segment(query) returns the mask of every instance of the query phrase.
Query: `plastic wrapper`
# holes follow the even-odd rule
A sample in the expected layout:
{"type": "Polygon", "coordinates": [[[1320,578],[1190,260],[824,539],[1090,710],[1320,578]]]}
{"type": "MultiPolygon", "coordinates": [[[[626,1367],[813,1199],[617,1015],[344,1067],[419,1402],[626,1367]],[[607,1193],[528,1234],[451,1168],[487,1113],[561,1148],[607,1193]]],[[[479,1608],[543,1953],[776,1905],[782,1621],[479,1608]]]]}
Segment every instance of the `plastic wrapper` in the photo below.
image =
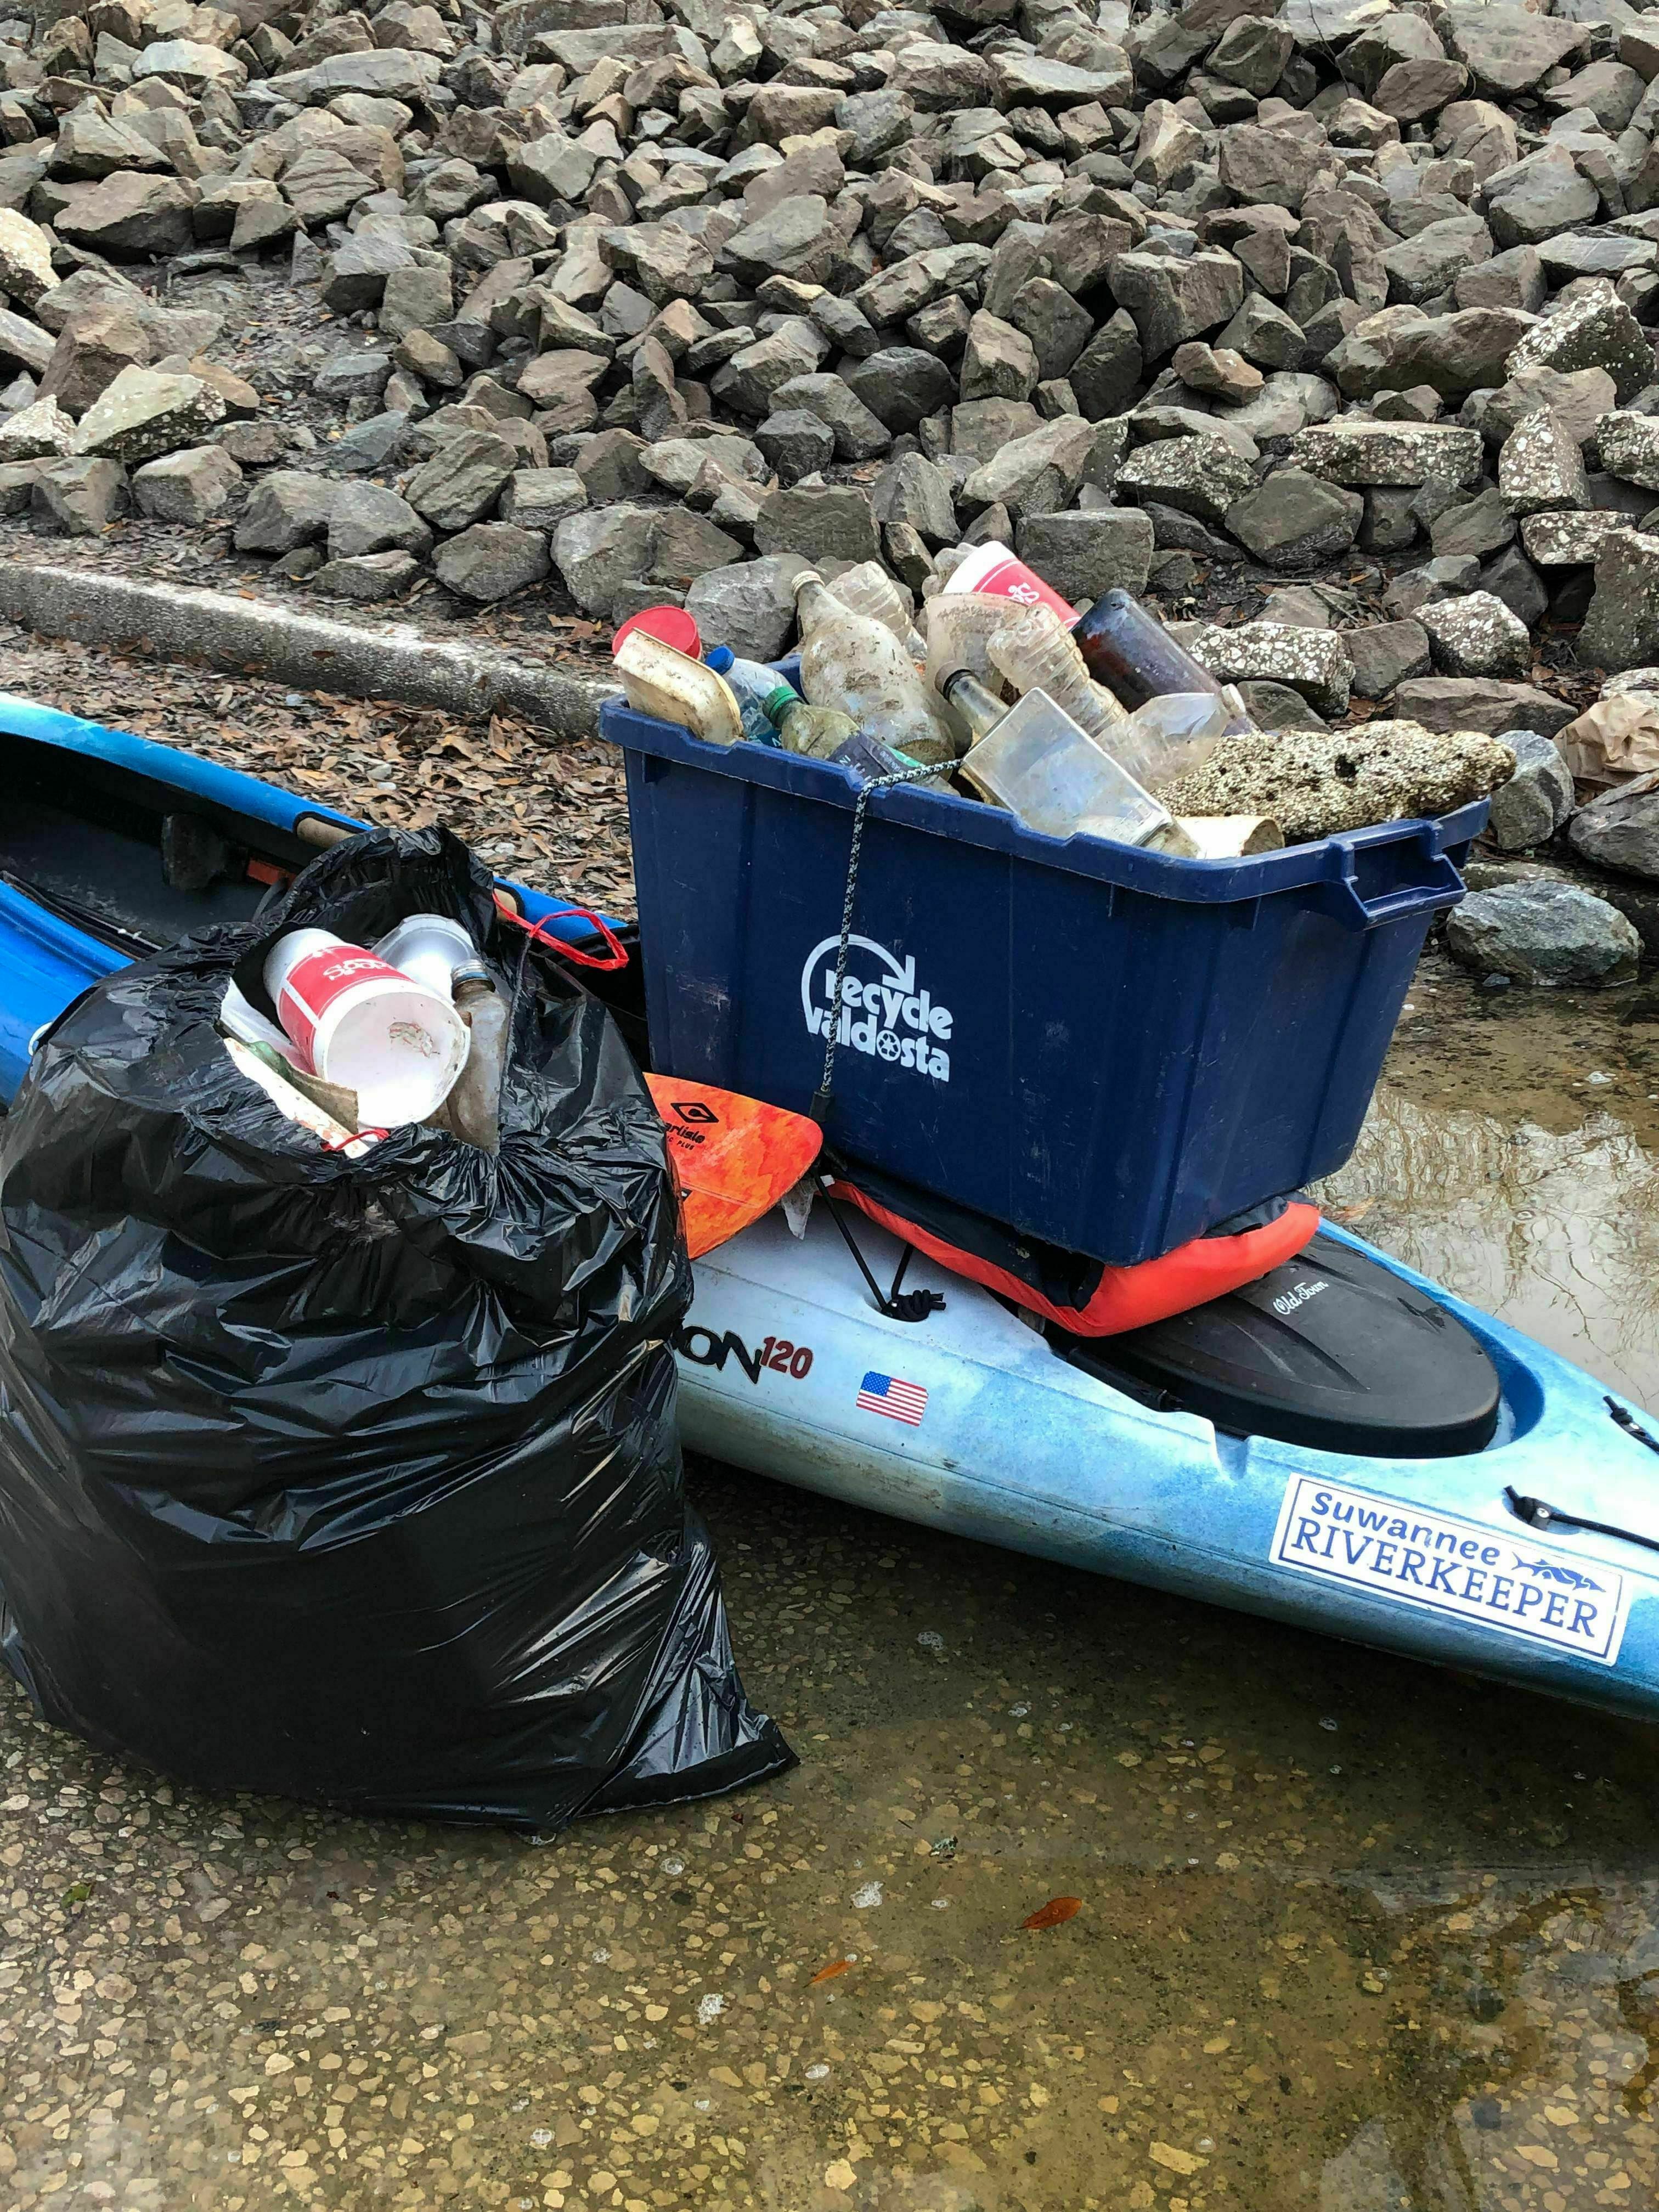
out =
{"type": "Polygon", "coordinates": [[[260,921],[206,932],[98,984],[44,1040],[0,1138],[0,1650],[46,1718],[203,1786],[283,1793],[358,1810],[555,1829],[574,1815],[708,1795],[792,1761],[775,1725],[750,1708],[734,1668],[710,1543],[684,1501],[671,1340],[691,1286],[660,1120],[610,1016],[550,954],[498,920],[488,874],[443,830],[365,835],[319,858],[260,921]],[[288,1119],[234,1062],[216,1026],[231,975],[263,1012],[262,954],[280,931],[318,921],[370,942],[415,910],[444,912],[466,926],[512,1011],[498,1155],[412,1125],[349,1158],[288,1119]]]}

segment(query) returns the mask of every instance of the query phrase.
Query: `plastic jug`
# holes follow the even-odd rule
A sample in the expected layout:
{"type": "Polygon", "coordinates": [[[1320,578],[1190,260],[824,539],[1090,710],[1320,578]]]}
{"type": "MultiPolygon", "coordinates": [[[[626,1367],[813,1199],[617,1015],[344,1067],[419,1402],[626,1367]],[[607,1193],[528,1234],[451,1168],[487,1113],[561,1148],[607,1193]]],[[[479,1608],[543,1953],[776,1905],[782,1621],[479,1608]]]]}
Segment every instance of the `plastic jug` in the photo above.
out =
{"type": "Polygon", "coordinates": [[[1109,754],[1039,689],[1031,690],[1010,709],[964,671],[945,677],[945,696],[976,732],[976,741],[960,764],[960,774],[987,798],[1011,810],[1031,829],[1057,838],[1082,834],[1187,854],[1194,849],[1168,813],[1109,754]]]}
{"type": "Polygon", "coordinates": [[[701,660],[680,653],[641,629],[629,632],[613,656],[629,703],[639,712],[682,726],[703,741],[723,745],[738,742],[744,734],[741,707],[724,679],[701,660]]]}
{"type": "Polygon", "coordinates": [[[804,571],[793,585],[802,634],[799,653],[802,689],[810,702],[848,712],[865,732],[927,765],[949,764],[961,750],[942,708],[908,653],[890,629],[871,616],[854,613],[833,594],[816,572],[804,571]]]}

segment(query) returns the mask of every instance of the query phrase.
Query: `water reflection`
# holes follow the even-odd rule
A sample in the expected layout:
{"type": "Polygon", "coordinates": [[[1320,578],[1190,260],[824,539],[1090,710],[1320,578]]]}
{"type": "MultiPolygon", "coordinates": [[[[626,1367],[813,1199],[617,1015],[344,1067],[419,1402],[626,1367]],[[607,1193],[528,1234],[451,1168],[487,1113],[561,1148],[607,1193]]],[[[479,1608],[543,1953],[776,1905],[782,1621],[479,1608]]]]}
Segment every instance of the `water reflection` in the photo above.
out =
{"type": "Polygon", "coordinates": [[[1577,1128],[1556,1133],[1527,1119],[1510,1123],[1493,1113],[1423,1104],[1389,1084],[1380,1088],[1352,1161],[1320,1188],[1335,1217],[1465,1298],[1499,1316],[1642,1403],[1659,1404],[1659,1161],[1614,1112],[1590,1109],[1577,1128]]]}

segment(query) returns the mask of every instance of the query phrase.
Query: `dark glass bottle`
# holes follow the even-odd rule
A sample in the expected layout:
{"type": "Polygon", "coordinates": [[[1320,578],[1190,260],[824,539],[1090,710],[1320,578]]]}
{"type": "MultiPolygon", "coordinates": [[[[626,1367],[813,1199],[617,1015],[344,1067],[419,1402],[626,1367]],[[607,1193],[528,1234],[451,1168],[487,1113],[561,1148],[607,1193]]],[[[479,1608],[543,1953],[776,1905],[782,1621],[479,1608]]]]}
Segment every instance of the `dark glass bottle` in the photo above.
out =
{"type": "MultiPolygon", "coordinates": [[[[1127,591],[1118,586],[1103,593],[1074,626],[1071,634],[1094,678],[1107,686],[1131,711],[1153,697],[1170,694],[1202,692],[1219,695],[1223,688],[1216,678],[1170,635],[1158,618],[1127,591]]],[[[1228,725],[1229,732],[1254,727],[1247,717],[1236,717],[1228,725]]]]}

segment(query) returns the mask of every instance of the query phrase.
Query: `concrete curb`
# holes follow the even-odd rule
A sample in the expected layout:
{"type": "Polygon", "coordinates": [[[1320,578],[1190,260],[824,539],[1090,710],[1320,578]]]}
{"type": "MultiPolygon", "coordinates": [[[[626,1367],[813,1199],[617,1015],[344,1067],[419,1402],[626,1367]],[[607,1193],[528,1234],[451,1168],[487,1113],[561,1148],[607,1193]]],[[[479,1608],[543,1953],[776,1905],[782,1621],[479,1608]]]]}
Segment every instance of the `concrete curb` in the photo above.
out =
{"type": "Polygon", "coordinates": [[[43,635],[160,658],[192,660],[238,674],[263,676],[302,689],[345,696],[390,700],[471,715],[493,709],[509,713],[568,739],[593,734],[599,702],[616,686],[501,650],[432,641],[406,624],[366,628],[236,595],[47,564],[0,560],[0,613],[43,635]]]}

